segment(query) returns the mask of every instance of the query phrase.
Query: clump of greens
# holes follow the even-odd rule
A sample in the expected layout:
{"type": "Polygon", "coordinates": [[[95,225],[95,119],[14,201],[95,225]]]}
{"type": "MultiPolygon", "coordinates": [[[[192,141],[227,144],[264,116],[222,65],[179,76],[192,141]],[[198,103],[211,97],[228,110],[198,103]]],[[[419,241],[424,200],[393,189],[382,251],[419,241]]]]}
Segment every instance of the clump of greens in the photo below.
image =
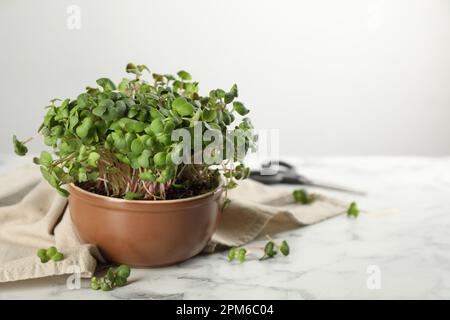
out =
{"type": "Polygon", "coordinates": [[[19,141],[15,135],[13,135],[13,140],[14,150],[17,155],[24,156],[28,152],[28,148],[24,145],[28,142],[26,141],[19,141]]]}
{"type": "MultiPolygon", "coordinates": [[[[266,260],[275,257],[280,251],[284,256],[288,256],[290,252],[289,246],[286,240],[284,240],[278,245],[273,241],[275,240],[270,239],[263,248],[264,254],[259,260],[266,260]]],[[[231,247],[229,251],[228,256],[230,262],[234,261],[237,257],[238,263],[243,263],[246,259],[247,250],[242,247],[239,248],[235,247],[231,247]]]]}
{"type": "MultiPolygon", "coordinates": [[[[106,77],[96,80],[98,87],[89,87],[75,99],[52,99],[39,131],[44,137],[45,144],[53,149],[53,155],[45,150],[33,161],[40,166],[43,177],[64,197],[69,194],[62,186],[73,182],[86,190],[111,197],[152,200],[182,198],[206,192],[216,187],[221,174],[226,178],[225,189],[236,187],[236,181],[248,177],[249,171],[242,162],[246,152],[255,147],[256,139],[250,119],[245,116],[250,112],[242,102],[236,100],[239,89],[234,84],[229,90],[215,89],[204,96],[200,95],[198,84],[187,71],[180,71],[176,75],[151,73],[146,66],[129,63],[125,70],[134,77],[122,79],[118,85],[106,77]],[[186,153],[183,142],[175,134],[180,128],[193,135],[198,131],[202,138],[200,145],[195,141],[186,153]],[[221,134],[218,139],[214,134],[209,140],[203,136],[207,131],[221,134]],[[152,81],[144,80],[144,73],[150,74],[152,81]],[[183,162],[175,162],[174,158],[181,158],[183,162]],[[240,152],[239,146],[243,146],[244,152],[240,152]]],[[[25,155],[27,151],[26,143],[31,139],[21,141],[13,136],[14,151],[19,155],[25,155]]]]}
{"type": "Polygon", "coordinates": [[[53,246],[52,246],[47,249],[42,248],[37,250],[37,255],[40,259],[41,263],[46,263],[50,260],[52,260],[56,262],[64,259],[64,255],[60,252],[59,252],[57,248],[53,246]]]}
{"type": "Polygon", "coordinates": [[[104,291],[109,291],[117,287],[125,286],[126,285],[131,272],[129,266],[125,265],[121,265],[115,269],[111,267],[108,270],[105,276],[98,279],[95,276],[91,278],[90,287],[94,290],[98,290],[100,289],[104,291]]]}
{"type": "Polygon", "coordinates": [[[347,210],[347,216],[350,217],[357,218],[359,214],[360,210],[358,208],[356,202],[352,202],[347,210]]]}
{"type": "Polygon", "coordinates": [[[231,247],[229,253],[229,260],[230,262],[235,260],[236,257],[239,263],[243,263],[246,259],[247,250],[246,249],[241,247],[242,248],[231,247]]]}
{"type": "Polygon", "coordinates": [[[292,194],[295,202],[303,204],[309,204],[313,202],[317,199],[317,196],[314,194],[310,194],[304,189],[296,189],[298,190],[294,190],[292,194]]]}
{"type": "Polygon", "coordinates": [[[259,259],[262,260],[266,260],[275,257],[278,253],[278,251],[282,253],[285,256],[289,255],[290,251],[289,245],[288,244],[286,240],[283,240],[280,245],[275,244],[274,240],[269,240],[266,244],[264,248],[264,255],[259,259]]]}

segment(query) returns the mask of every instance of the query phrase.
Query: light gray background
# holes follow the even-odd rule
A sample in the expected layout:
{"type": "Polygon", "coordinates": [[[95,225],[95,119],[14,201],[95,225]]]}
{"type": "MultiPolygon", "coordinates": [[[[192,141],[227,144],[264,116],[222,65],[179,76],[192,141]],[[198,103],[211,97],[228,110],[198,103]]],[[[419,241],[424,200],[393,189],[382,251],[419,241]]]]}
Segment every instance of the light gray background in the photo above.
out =
{"type": "MultiPolygon", "coordinates": [[[[238,83],[242,100],[251,108],[254,121],[258,128],[280,128],[282,155],[449,155],[450,148],[450,0],[410,0],[370,1],[366,0],[252,1],[235,0],[85,1],[44,0],[36,1],[0,0],[0,109],[0,153],[11,152],[11,134],[27,137],[38,128],[48,101],[52,98],[75,97],[87,85],[93,85],[98,77],[107,76],[116,81],[125,75],[123,66],[130,61],[147,64],[153,71],[167,73],[186,68],[199,81],[203,93],[217,87],[228,87],[234,82],[238,83]],[[77,3],[81,10],[81,30],[67,29],[67,6],[77,3]]],[[[37,151],[39,146],[36,142],[31,149],[37,151]]]]}

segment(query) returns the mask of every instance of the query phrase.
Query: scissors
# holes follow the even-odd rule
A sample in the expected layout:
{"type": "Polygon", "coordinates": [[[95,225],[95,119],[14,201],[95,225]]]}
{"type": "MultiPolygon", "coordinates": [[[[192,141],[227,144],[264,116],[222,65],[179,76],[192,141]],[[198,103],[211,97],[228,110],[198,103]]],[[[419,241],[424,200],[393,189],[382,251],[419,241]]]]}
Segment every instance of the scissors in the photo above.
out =
{"type": "Polygon", "coordinates": [[[295,167],[288,163],[283,161],[278,161],[279,170],[275,171],[272,168],[272,160],[263,164],[262,165],[262,170],[252,170],[249,177],[252,179],[262,183],[270,185],[275,184],[291,184],[311,186],[321,188],[344,192],[350,193],[358,195],[366,195],[366,192],[349,188],[343,186],[326,183],[321,183],[315,182],[309,179],[304,176],[300,175],[296,172],[295,167]],[[267,172],[269,174],[262,174],[263,171],[267,172]]]}

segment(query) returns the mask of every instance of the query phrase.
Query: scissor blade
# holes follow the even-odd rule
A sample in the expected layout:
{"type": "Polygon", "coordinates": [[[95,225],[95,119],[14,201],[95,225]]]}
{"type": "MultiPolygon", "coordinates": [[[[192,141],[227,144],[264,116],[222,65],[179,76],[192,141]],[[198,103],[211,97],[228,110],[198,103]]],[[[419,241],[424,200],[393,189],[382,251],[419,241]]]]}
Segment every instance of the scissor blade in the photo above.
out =
{"type": "Polygon", "coordinates": [[[367,193],[363,191],[349,188],[342,186],[332,184],[324,183],[320,183],[309,181],[303,182],[303,184],[306,185],[314,187],[326,189],[350,193],[363,196],[367,195],[367,193]]]}

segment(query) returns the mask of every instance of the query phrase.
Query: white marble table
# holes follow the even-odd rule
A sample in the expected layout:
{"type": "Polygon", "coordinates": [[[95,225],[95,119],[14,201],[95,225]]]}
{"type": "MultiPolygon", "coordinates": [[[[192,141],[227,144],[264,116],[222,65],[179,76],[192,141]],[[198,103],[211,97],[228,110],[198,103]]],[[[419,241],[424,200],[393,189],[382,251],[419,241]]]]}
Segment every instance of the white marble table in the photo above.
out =
{"type": "MultiPolygon", "coordinates": [[[[43,298],[48,299],[262,299],[385,299],[399,298],[450,299],[450,158],[428,158],[346,157],[342,158],[291,158],[306,176],[366,190],[369,196],[360,197],[334,192],[322,191],[333,196],[348,200],[355,200],[364,211],[356,220],[341,216],[287,233],[275,235],[275,239],[287,239],[291,246],[291,255],[263,262],[252,260],[240,265],[228,263],[226,253],[199,256],[176,266],[154,269],[133,269],[129,285],[110,292],[99,292],[88,289],[88,280],[83,280],[81,290],[67,290],[65,277],[56,277],[12,283],[0,284],[0,299],[18,298],[23,299],[43,298]]],[[[18,164],[3,157],[0,172],[9,166],[18,164]]]]}

